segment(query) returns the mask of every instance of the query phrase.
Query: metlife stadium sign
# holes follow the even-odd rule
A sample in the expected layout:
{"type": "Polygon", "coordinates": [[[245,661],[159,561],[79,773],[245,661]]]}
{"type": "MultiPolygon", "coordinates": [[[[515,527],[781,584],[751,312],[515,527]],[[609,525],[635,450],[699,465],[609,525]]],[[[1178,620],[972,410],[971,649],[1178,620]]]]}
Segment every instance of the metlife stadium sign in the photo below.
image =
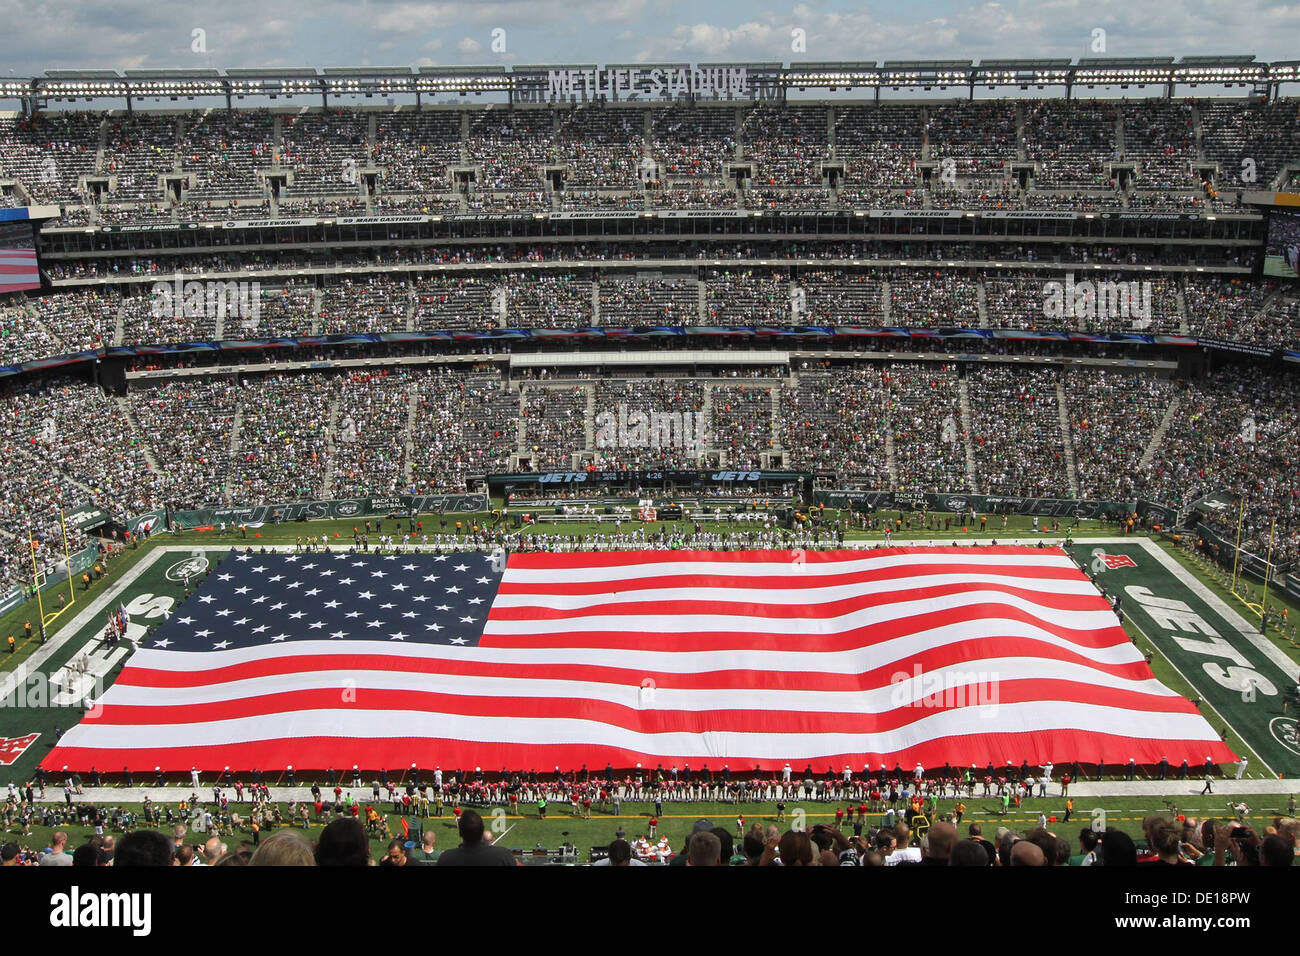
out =
{"type": "Polygon", "coordinates": [[[748,70],[743,67],[688,67],[634,68],[609,67],[604,69],[590,68],[553,69],[547,72],[546,96],[549,102],[598,99],[602,97],[612,101],[672,101],[680,99],[748,99],[754,97],[748,70]]]}

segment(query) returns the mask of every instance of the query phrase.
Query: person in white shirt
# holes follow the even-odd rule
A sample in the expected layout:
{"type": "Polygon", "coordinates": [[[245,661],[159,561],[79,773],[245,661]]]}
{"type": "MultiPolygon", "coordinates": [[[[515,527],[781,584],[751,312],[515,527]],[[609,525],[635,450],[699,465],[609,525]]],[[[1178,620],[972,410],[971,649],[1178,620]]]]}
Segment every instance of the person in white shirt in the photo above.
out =
{"type": "Polygon", "coordinates": [[[197,791],[200,787],[200,780],[197,768],[192,766],[191,771],[191,777],[193,788],[197,791]]]}
{"type": "Polygon", "coordinates": [[[894,866],[903,863],[919,863],[923,860],[920,847],[907,847],[896,849],[885,858],[884,863],[885,866],[894,866]]]}

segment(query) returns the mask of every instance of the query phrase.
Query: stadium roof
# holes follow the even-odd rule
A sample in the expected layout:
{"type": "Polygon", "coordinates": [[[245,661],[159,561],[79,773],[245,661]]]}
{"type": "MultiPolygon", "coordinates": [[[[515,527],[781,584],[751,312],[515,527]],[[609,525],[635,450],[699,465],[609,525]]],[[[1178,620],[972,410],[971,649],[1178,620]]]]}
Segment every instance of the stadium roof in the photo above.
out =
{"type": "Polygon", "coordinates": [[[44,102],[156,96],[221,96],[344,95],[468,93],[506,93],[534,99],[547,94],[547,78],[562,72],[596,79],[576,82],[569,95],[604,92],[600,77],[609,73],[665,75],[682,71],[745,71],[749,89],[856,89],[1039,86],[1149,86],[1172,89],[1179,85],[1213,84],[1266,86],[1273,89],[1283,83],[1300,82],[1300,61],[1258,62],[1253,55],[1220,55],[1216,56],[1030,59],[845,61],[780,63],[767,62],[628,64],[529,64],[511,68],[498,64],[409,68],[403,66],[202,70],[50,70],[40,77],[0,79],[0,97],[44,102]]]}

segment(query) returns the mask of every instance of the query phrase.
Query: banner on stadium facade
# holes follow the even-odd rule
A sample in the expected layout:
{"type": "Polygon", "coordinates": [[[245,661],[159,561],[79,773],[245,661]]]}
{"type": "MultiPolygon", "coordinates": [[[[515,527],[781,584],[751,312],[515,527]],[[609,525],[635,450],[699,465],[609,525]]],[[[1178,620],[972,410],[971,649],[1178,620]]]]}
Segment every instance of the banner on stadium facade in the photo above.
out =
{"type": "Polygon", "coordinates": [[[62,583],[72,577],[79,576],[93,567],[98,559],[98,544],[90,544],[81,550],[69,556],[67,560],[58,560],[49,563],[40,569],[45,577],[41,587],[43,591],[62,583]]]}
{"type": "Polygon", "coordinates": [[[1217,350],[1261,357],[1269,357],[1275,353],[1276,349],[1266,346],[1215,338],[1199,337],[1195,340],[1198,345],[1217,350]]]}
{"type": "Polygon", "coordinates": [[[358,217],[340,217],[335,220],[337,225],[406,224],[424,223],[432,221],[432,217],[428,215],[409,215],[407,216],[380,216],[358,217]]]}
{"type": "Polygon", "coordinates": [[[1235,526],[1240,509],[1241,501],[1238,496],[1227,490],[1219,490],[1206,495],[1192,503],[1192,511],[1213,520],[1229,521],[1235,526]]]}
{"type": "MultiPolygon", "coordinates": [[[[717,209],[715,210],[668,210],[660,211],[655,214],[656,218],[671,219],[739,218],[746,218],[750,216],[750,211],[735,209],[717,209]]],[[[642,215],[638,213],[634,215],[642,215]]]]}
{"type": "Polygon", "coordinates": [[[245,229],[265,227],[271,228],[309,226],[314,226],[320,221],[316,218],[300,218],[296,219],[265,219],[243,220],[228,220],[221,223],[225,229],[245,229]]]}
{"type": "Polygon", "coordinates": [[[547,70],[544,88],[539,82],[534,91],[552,103],[576,100],[593,101],[603,98],[613,101],[676,101],[684,97],[694,100],[713,99],[717,100],[754,99],[763,88],[755,76],[751,77],[748,67],[698,65],[675,67],[648,67],[560,68],[547,70]]]}
{"type": "Polygon", "coordinates": [[[618,484],[671,483],[696,487],[720,484],[749,484],[801,482],[811,477],[808,473],[779,471],[730,471],[724,470],[708,471],[665,470],[661,471],[598,471],[496,474],[488,475],[489,487],[495,489],[518,485],[563,486],[582,484],[590,486],[618,484]]]}
{"type": "Polygon", "coordinates": [[[548,219],[556,221],[566,221],[586,219],[597,217],[603,219],[607,218],[614,219],[635,219],[644,215],[644,211],[628,210],[591,210],[587,211],[575,211],[553,212],[547,214],[548,219]]]}
{"type": "MultiPolygon", "coordinates": [[[[255,349],[308,348],[393,343],[448,342],[496,342],[504,340],[615,340],[691,336],[719,338],[801,338],[810,339],[875,337],[920,340],[1010,339],[1014,340],[1190,346],[1199,344],[1196,337],[1134,333],[1090,333],[1012,329],[985,329],[968,327],[922,328],[871,326],[609,326],[578,329],[531,329],[433,330],[414,332],[359,333],[236,340],[179,342],[165,345],[144,344],[116,346],[0,367],[0,377],[104,358],[125,358],[194,352],[240,352],[255,349]]],[[[174,378],[173,369],[131,373],[132,378],[174,378]]],[[[1248,345],[1241,350],[1248,354],[1272,355],[1274,350],[1253,351],[1258,347],[1248,345]]],[[[1288,352],[1281,356],[1287,361],[1300,362],[1300,353],[1288,352]]],[[[979,355],[960,355],[959,361],[982,361],[979,355]]]]}
{"type": "Polygon", "coordinates": [[[1008,210],[1004,211],[994,210],[990,211],[975,212],[978,218],[989,219],[1001,219],[1054,220],[1058,221],[1073,220],[1083,217],[1081,213],[1068,211],[1038,211],[1008,210]]]}
{"type": "Polygon", "coordinates": [[[1114,211],[1097,213],[1097,217],[1104,220],[1109,219],[1128,221],[1196,221],[1205,217],[1200,214],[1146,212],[1127,212],[1114,211]]]}
{"type": "Polygon", "coordinates": [[[480,493],[417,496],[399,495],[379,497],[303,501],[250,506],[179,510],[168,513],[168,520],[179,530],[224,526],[255,525],[324,519],[344,519],[391,515],[480,513],[489,510],[488,497],[480,493]]]}
{"type": "Polygon", "coordinates": [[[903,218],[926,219],[951,219],[964,218],[965,212],[958,210],[927,210],[905,209],[888,209],[884,210],[868,210],[866,215],[870,218],[903,218]]]}
{"type": "Polygon", "coordinates": [[[15,588],[6,593],[0,597],[0,615],[5,615],[20,605],[27,597],[27,593],[23,589],[15,588]]]}
{"type": "MultiPolygon", "coordinates": [[[[985,496],[985,510],[990,512],[1051,517],[1076,517],[1084,519],[1100,519],[1115,518],[1132,513],[1135,509],[1134,501],[1120,502],[1107,500],[1069,499],[1005,496],[985,496]]],[[[950,499],[958,496],[946,496],[950,499]]],[[[976,498],[980,496],[966,496],[976,498]]]]}
{"type": "Polygon", "coordinates": [[[605,496],[590,498],[561,498],[549,497],[545,498],[517,497],[512,494],[507,502],[507,507],[514,511],[526,511],[544,508],[567,508],[580,513],[587,505],[594,509],[608,507],[631,507],[637,505],[642,499],[636,496],[605,496]]]}
{"type": "Polygon", "coordinates": [[[1173,526],[1177,518],[1176,510],[1165,505],[1139,498],[1135,509],[1140,519],[1167,529],[1173,526]]]}
{"type": "Polygon", "coordinates": [[[64,520],[67,525],[83,532],[99,527],[108,522],[110,518],[108,512],[94,504],[89,502],[74,509],[66,511],[64,515],[64,520]]]}
{"type": "Polygon", "coordinates": [[[147,512],[128,519],[126,530],[131,534],[140,537],[152,532],[166,530],[166,512],[160,509],[147,512]]]}
{"type": "MultiPolygon", "coordinates": [[[[107,225],[98,227],[102,233],[141,233],[157,231],[174,231],[182,229],[196,229],[205,222],[169,223],[154,223],[111,226],[107,225]]],[[[220,221],[212,221],[212,225],[220,225],[220,221]]]]}

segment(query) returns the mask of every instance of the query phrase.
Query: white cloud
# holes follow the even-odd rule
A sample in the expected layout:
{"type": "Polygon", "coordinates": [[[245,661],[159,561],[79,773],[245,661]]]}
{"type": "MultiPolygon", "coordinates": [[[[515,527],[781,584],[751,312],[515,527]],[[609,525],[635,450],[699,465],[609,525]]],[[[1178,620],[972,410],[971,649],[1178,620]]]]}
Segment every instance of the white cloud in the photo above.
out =
{"type": "Polygon", "coordinates": [[[1107,29],[1107,56],[1252,53],[1264,60],[1294,58],[1295,38],[1300,35],[1300,4],[1290,0],[1005,0],[967,4],[946,0],[913,5],[851,4],[846,0],[801,0],[788,6],[768,0],[717,0],[707,6],[675,0],[483,0],[473,3],[402,0],[317,0],[293,15],[251,0],[225,0],[219,5],[129,0],[0,0],[0,63],[22,76],[57,68],[148,68],[348,65],[378,56],[387,65],[415,64],[440,47],[454,57],[482,60],[493,27],[505,28],[510,38],[510,61],[583,63],[670,60],[873,60],[919,58],[1074,57],[1087,55],[1093,27],[1107,29]],[[190,51],[190,31],[197,26],[207,30],[208,53],[200,58],[190,51]],[[790,28],[806,30],[807,52],[795,55],[790,51],[790,28]]]}

